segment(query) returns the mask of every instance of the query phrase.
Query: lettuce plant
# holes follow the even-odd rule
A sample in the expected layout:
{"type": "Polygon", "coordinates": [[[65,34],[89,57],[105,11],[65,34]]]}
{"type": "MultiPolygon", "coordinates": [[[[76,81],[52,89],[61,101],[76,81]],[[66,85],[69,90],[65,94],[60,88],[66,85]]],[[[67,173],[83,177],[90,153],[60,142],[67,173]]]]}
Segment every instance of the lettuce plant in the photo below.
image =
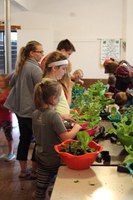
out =
{"type": "Polygon", "coordinates": [[[60,150],[61,152],[65,152],[69,153],[73,155],[81,155],[91,152],[95,152],[96,150],[89,147],[89,143],[92,141],[93,137],[92,136],[88,136],[90,135],[86,132],[84,131],[79,131],[77,134],[77,141],[73,141],[67,144],[63,144],[60,150]]]}
{"type": "Polygon", "coordinates": [[[133,146],[130,145],[129,147],[127,146],[123,147],[125,148],[125,150],[130,154],[126,156],[123,162],[123,164],[126,164],[133,163],[133,146]]]}
{"type": "Polygon", "coordinates": [[[128,119],[126,116],[122,116],[121,119],[121,121],[116,123],[116,122],[111,123],[115,126],[113,128],[109,128],[108,131],[108,133],[112,133],[116,134],[122,145],[130,146],[130,144],[133,148],[133,135],[132,137],[133,131],[133,114],[131,120],[130,124],[127,123],[128,119]]]}

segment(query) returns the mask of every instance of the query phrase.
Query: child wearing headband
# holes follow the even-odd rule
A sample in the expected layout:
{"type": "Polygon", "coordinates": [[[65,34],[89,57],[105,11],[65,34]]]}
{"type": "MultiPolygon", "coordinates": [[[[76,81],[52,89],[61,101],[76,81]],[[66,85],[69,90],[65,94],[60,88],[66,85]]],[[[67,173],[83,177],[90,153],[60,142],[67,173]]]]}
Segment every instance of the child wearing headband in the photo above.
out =
{"type": "MultiPolygon", "coordinates": [[[[32,196],[37,200],[41,199],[45,199],[46,195],[46,191],[51,182],[56,174],[61,163],[61,161],[59,155],[55,152],[54,147],[54,145],[58,144],[67,139],[74,138],[77,132],[81,129],[80,125],[76,124],[74,126],[71,130],[70,132],[67,132],[61,117],[59,113],[55,112],[55,108],[60,101],[60,97],[62,92],[62,87],[60,83],[54,79],[50,78],[46,78],[41,81],[41,82],[37,84],[35,88],[34,99],[35,106],[37,110],[33,112],[33,130],[36,142],[36,159],[38,164],[37,177],[36,191],[34,192],[32,196]]],[[[60,61],[49,63],[50,67],[56,65],[54,64],[65,63],[67,62],[62,60],[61,62],[60,61]]]]}
{"type": "MultiPolygon", "coordinates": [[[[42,79],[49,78],[58,81],[62,79],[62,78],[65,74],[68,66],[68,61],[65,55],[58,51],[51,52],[47,59],[45,65],[44,73],[43,77],[45,77],[42,79]]],[[[61,94],[59,103],[58,104],[55,108],[56,112],[59,112],[64,119],[69,118],[70,110],[70,108],[67,100],[64,93],[63,88],[61,90],[61,94]]]]}

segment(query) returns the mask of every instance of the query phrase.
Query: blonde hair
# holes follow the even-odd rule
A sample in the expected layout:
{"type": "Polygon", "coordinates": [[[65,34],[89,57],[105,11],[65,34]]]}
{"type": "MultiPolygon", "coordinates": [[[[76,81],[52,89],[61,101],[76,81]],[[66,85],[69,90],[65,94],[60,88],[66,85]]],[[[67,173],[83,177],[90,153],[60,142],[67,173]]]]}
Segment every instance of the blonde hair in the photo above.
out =
{"type": "MultiPolygon", "coordinates": [[[[59,51],[55,51],[51,53],[50,53],[47,58],[45,64],[43,77],[45,77],[46,74],[52,70],[52,67],[49,67],[49,65],[50,63],[62,60],[66,60],[68,58],[59,51]]],[[[59,65],[58,68],[60,67],[59,65]]]]}
{"type": "Polygon", "coordinates": [[[30,55],[30,51],[36,51],[36,47],[40,45],[42,45],[42,44],[36,41],[31,41],[27,43],[25,47],[21,47],[20,51],[19,52],[18,58],[16,64],[16,73],[17,75],[21,73],[23,66],[26,60],[30,55]]]}
{"type": "Polygon", "coordinates": [[[74,71],[73,74],[75,76],[79,76],[83,77],[84,75],[83,71],[80,69],[78,69],[74,71]]]}
{"type": "Polygon", "coordinates": [[[62,85],[64,89],[66,94],[68,93],[69,88],[71,84],[71,78],[70,73],[72,70],[71,62],[68,60],[68,65],[66,71],[66,72],[60,81],[59,79],[59,81],[62,85]]]}
{"type": "Polygon", "coordinates": [[[61,93],[61,86],[59,82],[55,80],[47,78],[44,78],[40,83],[36,84],[34,94],[34,99],[35,107],[39,110],[44,107],[42,106],[45,104],[52,105],[51,101],[51,97],[54,96],[59,96],[61,93]]]}

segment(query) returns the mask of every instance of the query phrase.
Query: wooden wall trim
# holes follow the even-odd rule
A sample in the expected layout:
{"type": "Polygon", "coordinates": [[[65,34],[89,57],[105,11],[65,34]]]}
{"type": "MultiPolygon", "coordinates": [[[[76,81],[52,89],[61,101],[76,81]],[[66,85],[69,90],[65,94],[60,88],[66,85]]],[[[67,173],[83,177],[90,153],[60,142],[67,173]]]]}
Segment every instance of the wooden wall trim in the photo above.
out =
{"type": "Polygon", "coordinates": [[[106,85],[108,81],[108,79],[81,79],[84,81],[84,85],[83,85],[86,89],[90,87],[90,85],[91,85],[98,81],[99,80],[100,80],[106,85]]]}
{"type": "MultiPolygon", "coordinates": [[[[13,25],[11,25],[11,30],[13,31],[21,29],[21,26],[13,25]]],[[[4,25],[0,25],[0,30],[4,31],[5,28],[4,25]]]]}

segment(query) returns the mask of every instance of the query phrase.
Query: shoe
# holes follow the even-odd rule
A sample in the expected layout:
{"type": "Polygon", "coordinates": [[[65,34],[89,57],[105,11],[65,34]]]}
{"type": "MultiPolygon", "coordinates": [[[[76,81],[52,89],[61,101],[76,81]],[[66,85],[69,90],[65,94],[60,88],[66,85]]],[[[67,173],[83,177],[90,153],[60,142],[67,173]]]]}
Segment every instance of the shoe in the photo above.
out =
{"type": "Polygon", "coordinates": [[[37,175],[36,171],[31,171],[30,175],[26,178],[29,180],[36,180],[37,179],[37,175]]]}
{"type": "Polygon", "coordinates": [[[5,158],[6,161],[10,161],[16,158],[15,154],[11,153],[7,154],[7,156],[5,158]]]}
{"type": "Polygon", "coordinates": [[[21,171],[19,175],[20,180],[21,179],[25,179],[26,177],[26,180],[29,175],[30,177],[30,171],[26,170],[27,171],[21,171]]]}
{"type": "Polygon", "coordinates": [[[1,153],[0,154],[0,159],[4,158],[5,156],[5,154],[1,153]]]}

